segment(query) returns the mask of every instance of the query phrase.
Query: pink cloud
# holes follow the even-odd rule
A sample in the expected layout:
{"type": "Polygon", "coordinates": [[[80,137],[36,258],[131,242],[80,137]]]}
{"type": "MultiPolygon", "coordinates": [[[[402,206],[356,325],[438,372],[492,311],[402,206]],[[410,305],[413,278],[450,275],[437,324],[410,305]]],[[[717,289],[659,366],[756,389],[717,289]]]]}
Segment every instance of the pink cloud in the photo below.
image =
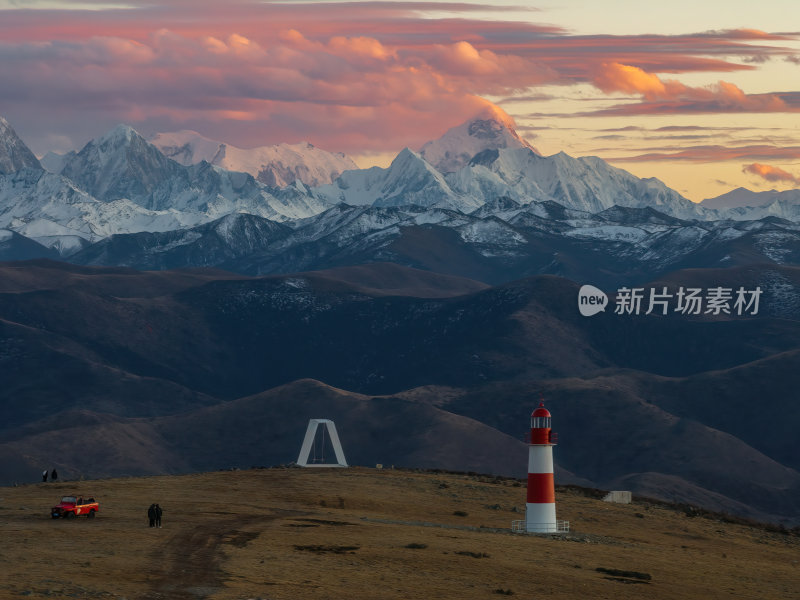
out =
{"type": "Polygon", "coordinates": [[[703,87],[691,87],[674,80],[663,80],[656,75],[645,71],[638,67],[616,63],[604,63],[592,82],[597,88],[606,93],[620,92],[632,94],[640,94],[651,105],[632,105],[620,107],[622,112],[641,114],[645,111],[650,112],[657,106],[661,112],[665,112],[671,102],[674,112],[688,112],[693,109],[698,112],[789,112],[793,110],[778,94],[746,94],[736,85],[723,81],[703,87]]]}
{"type": "Polygon", "coordinates": [[[443,130],[467,119],[488,103],[478,96],[494,91],[506,93],[518,85],[548,78],[528,60],[478,50],[466,42],[431,48],[420,54],[403,53],[373,38],[337,36],[323,42],[310,39],[297,30],[286,30],[274,40],[262,43],[238,33],[191,38],[161,28],[142,42],[117,38],[91,38],[83,42],[69,41],[0,45],[0,79],[16,81],[15,90],[0,90],[0,97],[12,101],[15,94],[30,108],[38,103],[40,112],[52,102],[67,103],[96,117],[105,113],[110,124],[126,119],[144,120],[132,123],[147,133],[150,125],[166,122],[167,127],[187,127],[208,131],[208,123],[230,120],[264,124],[250,129],[231,142],[259,144],[306,139],[326,148],[349,151],[397,149],[401,144],[416,147],[431,137],[431,131],[443,130]]]}
{"type": "Polygon", "coordinates": [[[778,167],[760,163],[753,163],[748,165],[744,165],[742,171],[745,173],[753,174],[769,182],[785,182],[789,183],[800,184],[800,178],[792,175],[788,172],[778,167]]]}
{"type": "Polygon", "coordinates": [[[730,60],[731,56],[791,58],[795,54],[777,44],[797,37],[750,30],[721,31],[675,36],[574,36],[561,27],[531,23],[469,18],[474,11],[490,10],[497,14],[519,8],[488,3],[437,2],[436,9],[453,18],[429,18],[427,2],[274,3],[251,0],[170,0],[158,3],[130,0],[122,10],[5,10],[0,26],[0,80],[15,84],[0,87],[0,108],[22,130],[71,135],[78,143],[125,119],[146,133],[175,128],[192,128],[243,146],[306,139],[335,151],[395,150],[405,144],[414,147],[468,118],[488,103],[482,96],[526,93],[537,84],[591,82],[604,92],[638,94],[643,102],[613,108],[623,114],[645,114],[662,109],[666,112],[794,111],[800,104],[782,94],[749,95],[726,81],[705,87],[690,87],[655,74],[758,69],[757,65],[730,60]]]}
{"type": "Polygon", "coordinates": [[[640,94],[650,100],[681,97],[689,88],[675,81],[663,81],[656,75],[649,73],[638,67],[616,63],[603,63],[599,72],[592,82],[596,87],[606,93],[620,92],[640,94]]]}

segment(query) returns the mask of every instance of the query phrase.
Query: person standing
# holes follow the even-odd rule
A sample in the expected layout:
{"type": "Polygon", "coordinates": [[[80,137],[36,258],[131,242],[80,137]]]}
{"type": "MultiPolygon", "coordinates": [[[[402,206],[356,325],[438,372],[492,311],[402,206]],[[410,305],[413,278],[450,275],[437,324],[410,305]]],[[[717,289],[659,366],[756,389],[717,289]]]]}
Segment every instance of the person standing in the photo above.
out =
{"type": "Polygon", "coordinates": [[[47,482],[48,476],[48,470],[46,469],[42,472],[43,482],[47,482]]]}
{"type": "Polygon", "coordinates": [[[51,473],[51,481],[55,482],[57,480],[58,476],[56,469],[54,468],[51,473]]]}
{"type": "Polygon", "coordinates": [[[159,504],[155,504],[155,516],[156,526],[161,529],[161,522],[162,512],[163,512],[159,504]]]}
{"type": "Polygon", "coordinates": [[[148,517],[149,521],[149,525],[151,528],[155,527],[156,517],[156,504],[151,504],[147,512],[148,517]]]}

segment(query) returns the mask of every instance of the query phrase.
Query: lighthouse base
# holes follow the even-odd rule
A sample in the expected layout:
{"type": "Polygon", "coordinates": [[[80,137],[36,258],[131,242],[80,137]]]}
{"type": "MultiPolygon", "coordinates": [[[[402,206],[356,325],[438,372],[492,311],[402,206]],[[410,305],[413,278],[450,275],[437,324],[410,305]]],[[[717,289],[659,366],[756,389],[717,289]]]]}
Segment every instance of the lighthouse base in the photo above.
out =
{"type": "Polygon", "coordinates": [[[527,529],[527,524],[525,520],[513,520],[511,529],[513,533],[568,533],[570,530],[570,521],[557,520],[555,524],[555,529],[551,529],[547,531],[536,531],[527,529]]]}
{"type": "Polygon", "coordinates": [[[516,533],[563,533],[569,531],[569,521],[556,520],[555,503],[526,503],[526,520],[512,521],[512,531],[516,533]]]}
{"type": "Polygon", "coordinates": [[[531,532],[544,533],[556,531],[556,516],[555,503],[526,503],[526,531],[531,532]]]}

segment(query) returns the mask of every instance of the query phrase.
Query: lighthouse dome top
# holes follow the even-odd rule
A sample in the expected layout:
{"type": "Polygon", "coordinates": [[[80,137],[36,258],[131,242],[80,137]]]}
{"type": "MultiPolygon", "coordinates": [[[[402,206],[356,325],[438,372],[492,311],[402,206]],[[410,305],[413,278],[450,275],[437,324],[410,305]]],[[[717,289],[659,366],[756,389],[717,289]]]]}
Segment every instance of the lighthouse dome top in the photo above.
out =
{"type": "Polygon", "coordinates": [[[532,412],[531,416],[532,418],[541,417],[551,417],[551,413],[545,408],[543,402],[540,402],[539,406],[532,412]]]}

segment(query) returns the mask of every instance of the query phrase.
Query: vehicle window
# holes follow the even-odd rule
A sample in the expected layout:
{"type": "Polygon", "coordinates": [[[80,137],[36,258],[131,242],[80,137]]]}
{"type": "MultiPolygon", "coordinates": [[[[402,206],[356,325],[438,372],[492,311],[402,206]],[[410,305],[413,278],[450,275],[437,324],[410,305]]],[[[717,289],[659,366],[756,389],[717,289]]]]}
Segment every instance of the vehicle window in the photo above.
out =
{"type": "Polygon", "coordinates": [[[61,502],[68,503],[75,503],[77,498],[69,496],[64,496],[66,497],[62,497],[61,502]]]}

